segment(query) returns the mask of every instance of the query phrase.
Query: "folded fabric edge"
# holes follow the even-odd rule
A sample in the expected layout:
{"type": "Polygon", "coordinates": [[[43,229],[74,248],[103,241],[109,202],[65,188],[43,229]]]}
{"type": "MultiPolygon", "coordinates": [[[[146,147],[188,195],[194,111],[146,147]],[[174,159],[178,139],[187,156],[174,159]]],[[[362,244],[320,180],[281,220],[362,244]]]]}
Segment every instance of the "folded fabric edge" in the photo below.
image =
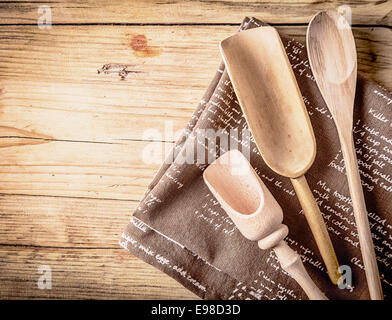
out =
{"type": "Polygon", "coordinates": [[[192,251],[149,226],[137,218],[131,218],[131,222],[127,228],[126,233],[123,233],[119,244],[130,253],[170,276],[186,288],[198,296],[203,299],[218,300],[229,300],[239,298],[242,294],[251,296],[257,299],[261,298],[251,286],[236,279],[217,268],[212,265],[192,251]],[[223,285],[229,294],[221,294],[222,290],[223,285]],[[159,242],[159,250],[155,247],[159,242]]]}

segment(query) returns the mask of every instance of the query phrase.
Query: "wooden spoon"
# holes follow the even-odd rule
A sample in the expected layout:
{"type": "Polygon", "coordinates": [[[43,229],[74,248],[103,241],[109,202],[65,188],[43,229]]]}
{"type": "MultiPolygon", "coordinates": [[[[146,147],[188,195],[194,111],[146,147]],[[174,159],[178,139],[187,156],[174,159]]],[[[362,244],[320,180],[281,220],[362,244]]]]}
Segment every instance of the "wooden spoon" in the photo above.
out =
{"type": "Polygon", "coordinates": [[[327,300],[326,296],[319,289],[312,280],[304,267],[299,255],[289,247],[283,239],[288,235],[288,230],[287,226],[282,224],[283,216],[282,209],[246,159],[238,150],[233,150],[224,154],[214,162],[204,171],[203,176],[205,182],[212,193],[244,236],[251,240],[257,241],[260,248],[265,250],[271,248],[273,248],[283,269],[291,275],[303,289],[310,299],[315,300],[327,300]]]}
{"type": "Polygon", "coordinates": [[[356,85],[357,69],[357,59],[354,38],[350,26],[343,16],[334,11],[325,11],[317,14],[310,22],[307,33],[307,46],[310,63],[316,81],[324,99],[334,119],[340,139],[342,152],[344,158],[347,178],[353,205],[354,216],[358,230],[359,241],[371,298],[376,300],[383,299],[382,291],[367,213],[361,182],[358,170],[356,154],[352,135],[354,102],[356,85]]]}
{"type": "Polygon", "coordinates": [[[314,237],[328,271],[328,275],[333,283],[337,284],[340,277],[339,266],[329,235],[322,216],[304,175],[313,163],[316,151],[315,140],[311,124],[298,86],[280,38],[276,30],[271,27],[261,27],[241,32],[222,41],[220,45],[221,52],[238,99],[259,150],[266,164],[273,170],[283,176],[290,177],[314,237]]]}

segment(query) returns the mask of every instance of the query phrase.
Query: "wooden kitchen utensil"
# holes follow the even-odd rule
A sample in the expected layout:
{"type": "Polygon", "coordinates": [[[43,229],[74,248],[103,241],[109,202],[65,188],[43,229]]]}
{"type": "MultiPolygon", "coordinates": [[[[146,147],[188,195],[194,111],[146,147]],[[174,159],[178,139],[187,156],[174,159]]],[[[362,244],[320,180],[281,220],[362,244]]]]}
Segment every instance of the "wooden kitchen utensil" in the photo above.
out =
{"type": "Polygon", "coordinates": [[[204,171],[203,178],[212,193],[236,225],[242,234],[247,238],[258,242],[259,248],[264,249],[273,248],[283,269],[291,275],[303,289],[310,299],[315,300],[327,300],[326,296],[323,294],[310,277],[303,265],[300,256],[287,245],[283,239],[287,236],[288,232],[287,226],[282,224],[283,216],[282,209],[246,159],[239,150],[233,150],[226,153],[216,160],[204,171]]]}
{"type": "Polygon", "coordinates": [[[340,140],[353,207],[354,215],[358,231],[360,246],[370,294],[372,299],[383,299],[383,295],[378,270],[367,213],[357,162],[352,133],[353,123],[353,113],[357,72],[357,62],[355,42],[350,26],[343,16],[339,15],[336,11],[326,11],[316,15],[309,24],[307,35],[307,45],[310,64],[316,81],[324,99],[334,119],[340,140]]]}
{"type": "Polygon", "coordinates": [[[222,41],[220,45],[221,52],[237,97],[259,150],[266,164],[277,173],[290,178],[301,204],[307,220],[328,271],[328,275],[333,283],[337,284],[340,277],[338,261],[321,213],[304,176],[314,161],[316,151],[315,140],[311,124],[299,89],[281,40],[276,30],[271,27],[261,27],[241,32],[222,41]]]}

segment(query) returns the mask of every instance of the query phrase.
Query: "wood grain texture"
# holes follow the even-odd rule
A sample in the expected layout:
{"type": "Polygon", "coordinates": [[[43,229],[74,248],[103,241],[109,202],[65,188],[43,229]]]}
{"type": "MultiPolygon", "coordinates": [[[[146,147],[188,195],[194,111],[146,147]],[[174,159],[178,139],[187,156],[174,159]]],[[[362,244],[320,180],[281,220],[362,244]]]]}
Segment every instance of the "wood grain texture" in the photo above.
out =
{"type": "Polygon", "coordinates": [[[153,176],[164,159],[165,143],[156,142],[131,141],[120,144],[93,143],[54,141],[43,140],[38,145],[34,139],[16,139],[20,142],[24,140],[25,145],[2,148],[0,160],[0,193],[9,194],[22,194],[79,197],[116,199],[139,200],[145,191],[153,176]],[[147,152],[146,159],[156,163],[148,163],[144,161],[143,152],[147,152]],[[149,152],[150,148],[154,152],[149,152]],[[161,153],[156,153],[160,149],[161,153]]]}
{"type": "Polygon", "coordinates": [[[73,248],[73,249],[34,247],[0,246],[0,280],[1,286],[0,299],[72,299],[193,299],[197,298],[194,294],[182,287],[174,280],[151,266],[132,256],[123,249],[83,249],[73,248]],[[39,290],[37,283],[39,278],[38,269],[41,265],[50,266],[52,275],[52,290],[39,290]]]}
{"type": "Polygon", "coordinates": [[[386,0],[336,1],[322,1],[304,0],[298,1],[266,0],[262,1],[244,0],[240,1],[232,0],[177,0],[173,1],[145,0],[129,1],[125,3],[121,0],[101,0],[69,1],[65,0],[40,2],[18,0],[0,3],[0,24],[36,24],[40,15],[37,10],[40,5],[47,5],[52,8],[53,18],[53,23],[180,23],[240,23],[245,16],[253,16],[270,23],[308,23],[311,17],[319,11],[335,8],[341,5],[349,5],[353,13],[353,23],[360,24],[375,24],[392,25],[391,2],[386,0]]]}
{"type": "Polygon", "coordinates": [[[0,217],[1,221],[0,236],[0,246],[21,246],[44,247],[74,249],[92,249],[96,248],[105,249],[119,249],[118,241],[139,201],[127,200],[105,200],[99,199],[35,196],[6,195],[2,194],[0,198],[0,217]]]}
{"type": "Polygon", "coordinates": [[[0,281],[2,285],[0,291],[0,299],[29,298],[40,298],[61,299],[65,298],[82,299],[193,299],[197,297],[168,276],[129,254],[118,245],[119,237],[137,204],[135,201],[104,200],[27,196],[18,196],[0,195],[0,281]],[[43,264],[52,267],[52,290],[38,290],[37,283],[39,276],[37,268],[43,264]]]}
{"type": "MultiPolygon", "coordinates": [[[[190,117],[220,62],[218,42],[235,31],[245,15],[255,16],[273,23],[307,23],[316,11],[341,4],[343,1],[316,2],[308,0],[299,2],[283,1],[156,1],[150,0],[128,1],[59,1],[53,2],[23,1],[8,1],[0,2],[0,192],[0,298],[60,298],[179,299],[196,297],[172,279],[118,247],[117,241],[131,214],[159,166],[161,159],[154,163],[144,163],[141,152],[151,143],[162,147],[160,141],[171,142],[176,138],[163,134],[167,124],[176,131],[182,129],[190,117]],[[38,265],[51,265],[53,274],[53,290],[47,291],[37,289],[38,265]],[[44,3],[52,8],[53,28],[48,30],[37,29],[38,7],[44,3]],[[146,128],[156,128],[161,136],[145,135],[146,128]]],[[[392,89],[392,36],[389,28],[363,26],[355,29],[359,58],[359,70],[392,89]]],[[[391,9],[388,1],[365,1],[352,4],[354,24],[391,26],[391,9]]],[[[305,26],[281,26],[282,30],[305,41],[305,26]]]]}

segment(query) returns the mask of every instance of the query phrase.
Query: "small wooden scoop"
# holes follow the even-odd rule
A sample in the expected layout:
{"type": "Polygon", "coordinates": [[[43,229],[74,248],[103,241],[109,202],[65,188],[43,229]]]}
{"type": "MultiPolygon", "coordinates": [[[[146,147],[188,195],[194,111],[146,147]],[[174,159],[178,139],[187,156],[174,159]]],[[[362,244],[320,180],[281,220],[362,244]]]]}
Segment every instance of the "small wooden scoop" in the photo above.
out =
{"type": "Polygon", "coordinates": [[[320,211],[304,176],[305,172],[310,168],[314,160],[316,151],[315,140],[309,117],[294,75],[277,31],[271,27],[261,27],[241,32],[222,41],[220,47],[229,75],[242,109],[259,150],[266,164],[273,170],[283,176],[290,177],[310,227],[328,271],[328,275],[333,283],[337,284],[340,278],[339,265],[326,227],[320,211]]]}
{"type": "Polygon", "coordinates": [[[346,173],[353,206],[354,215],[357,227],[361,251],[371,298],[375,300],[383,299],[383,295],[378,270],[367,213],[360,177],[358,170],[356,154],[352,135],[354,102],[356,86],[357,68],[356,48],[353,35],[350,26],[343,16],[339,15],[337,11],[326,11],[316,15],[309,24],[307,35],[307,43],[309,59],[314,76],[324,99],[334,119],[340,139],[342,152],[345,162],[346,173]]]}
{"type": "Polygon", "coordinates": [[[328,300],[325,296],[314,283],[308,274],[302,263],[300,256],[287,245],[283,239],[287,236],[288,232],[287,226],[282,224],[283,216],[282,209],[246,159],[238,150],[233,150],[224,154],[214,162],[205,170],[203,175],[205,183],[243,235],[250,240],[258,241],[258,244],[261,249],[273,248],[283,269],[291,275],[303,289],[307,295],[311,300],[328,300]]]}

